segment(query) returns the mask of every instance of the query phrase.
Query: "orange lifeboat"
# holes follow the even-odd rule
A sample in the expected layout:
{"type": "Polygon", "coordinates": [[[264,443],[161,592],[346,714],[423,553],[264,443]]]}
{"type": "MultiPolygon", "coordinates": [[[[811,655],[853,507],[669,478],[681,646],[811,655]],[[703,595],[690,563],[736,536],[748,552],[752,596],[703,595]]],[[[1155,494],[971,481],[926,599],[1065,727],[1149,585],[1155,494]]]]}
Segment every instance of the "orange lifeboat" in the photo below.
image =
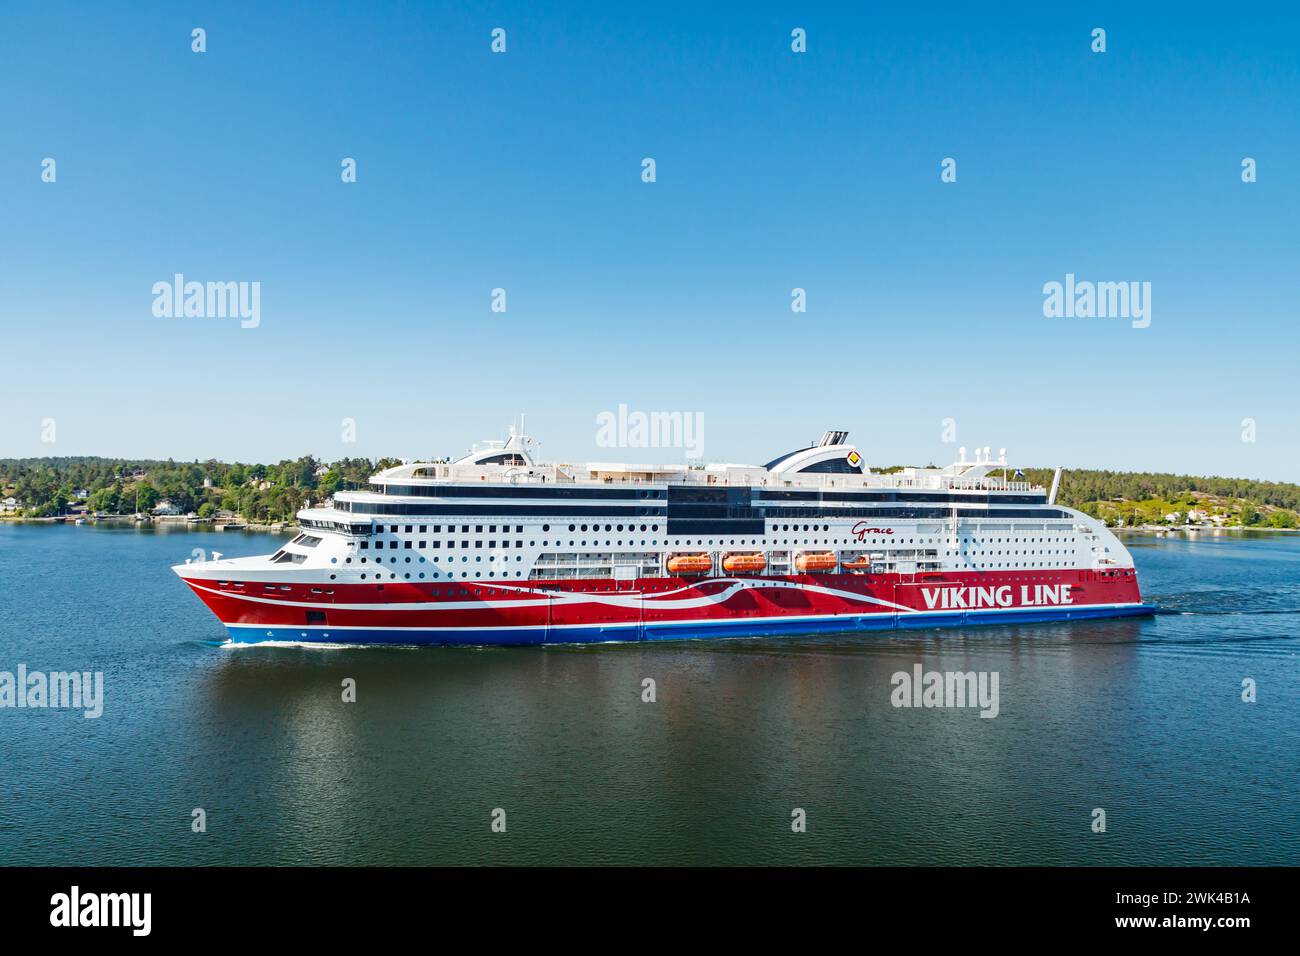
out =
{"type": "Polygon", "coordinates": [[[871,559],[867,556],[862,556],[843,562],[842,567],[847,570],[869,570],[871,566],[871,559]]]}
{"type": "Polygon", "coordinates": [[[764,570],[766,563],[764,555],[759,553],[728,554],[723,561],[723,569],[728,573],[751,572],[758,572],[764,570]]]}
{"type": "Polygon", "coordinates": [[[667,570],[674,574],[683,574],[706,573],[712,570],[712,558],[707,554],[687,554],[670,556],[667,562],[667,570]]]}
{"type": "Polygon", "coordinates": [[[833,552],[805,552],[798,555],[795,562],[796,570],[801,573],[816,571],[822,571],[833,570],[836,565],[836,558],[833,552]]]}

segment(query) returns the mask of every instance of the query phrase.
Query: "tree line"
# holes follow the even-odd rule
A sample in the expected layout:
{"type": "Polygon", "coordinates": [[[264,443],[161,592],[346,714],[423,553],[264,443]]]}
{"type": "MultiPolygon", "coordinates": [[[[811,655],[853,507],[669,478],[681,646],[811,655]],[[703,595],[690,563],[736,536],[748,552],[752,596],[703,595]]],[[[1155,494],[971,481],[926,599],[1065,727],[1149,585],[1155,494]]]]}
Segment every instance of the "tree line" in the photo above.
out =
{"type": "MultiPolygon", "coordinates": [[[[328,464],[310,455],[271,464],[226,463],[214,460],[188,462],[72,457],[0,459],[0,498],[12,495],[27,516],[65,515],[72,504],[83,500],[89,511],[108,514],[150,512],[161,500],[169,501],[183,513],[193,512],[204,518],[223,510],[253,521],[288,521],[309,502],[320,502],[341,488],[363,487],[374,472],[398,463],[397,459],[344,458],[328,464]]],[[[1292,527],[1300,507],[1300,485],[1247,479],[1081,469],[1066,469],[1057,501],[1113,523],[1119,517],[1158,522],[1171,507],[1197,508],[1197,493],[1233,502],[1231,513],[1243,523],[1292,527]]],[[[1050,487],[1054,469],[1025,468],[1025,480],[1050,487]]]]}
{"type": "Polygon", "coordinates": [[[309,502],[319,502],[343,487],[362,487],[373,473],[398,462],[392,459],[345,458],[327,465],[310,455],[273,464],[224,463],[215,460],[188,462],[71,457],[0,459],[0,497],[13,496],[26,516],[64,515],[75,502],[83,502],[89,511],[107,514],[147,513],[161,501],[168,501],[182,512],[208,517],[222,509],[251,521],[288,521],[309,502]]]}
{"type": "MultiPolygon", "coordinates": [[[[1249,479],[1180,475],[1169,473],[1133,472],[1081,469],[1065,469],[1057,498],[1058,502],[1114,524],[1123,518],[1126,523],[1163,523],[1165,514],[1173,510],[1201,509],[1226,514],[1235,522],[1248,526],[1296,527],[1300,522],[1296,513],[1300,508],[1300,485],[1249,479]],[[1220,501],[1208,507],[1199,496],[1209,496],[1220,501]]],[[[1024,468],[1025,480],[1050,487],[1054,469],[1024,468]]]]}

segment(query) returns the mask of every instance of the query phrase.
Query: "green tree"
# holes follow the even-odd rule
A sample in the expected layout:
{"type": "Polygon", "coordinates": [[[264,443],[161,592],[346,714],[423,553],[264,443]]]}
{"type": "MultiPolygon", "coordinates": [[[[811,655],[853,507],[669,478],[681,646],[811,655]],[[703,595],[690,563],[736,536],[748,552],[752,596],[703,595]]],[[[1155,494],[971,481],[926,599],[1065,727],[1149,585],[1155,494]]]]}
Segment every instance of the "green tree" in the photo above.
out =
{"type": "Polygon", "coordinates": [[[92,511],[113,514],[119,513],[121,494],[121,487],[117,483],[113,485],[101,488],[93,492],[90,498],[88,506],[92,511]]]}
{"type": "Polygon", "coordinates": [[[160,497],[158,491],[150,482],[145,481],[136,486],[136,499],[138,511],[142,513],[148,513],[157,503],[160,497]]]}
{"type": "Polygon", "coordinates": [[[322,497],[328,497],[333,495],[337,489],[342,479],[341,473],[333,467],[326,474],[322,476],[319,482],[318,489],[322,497]]]}

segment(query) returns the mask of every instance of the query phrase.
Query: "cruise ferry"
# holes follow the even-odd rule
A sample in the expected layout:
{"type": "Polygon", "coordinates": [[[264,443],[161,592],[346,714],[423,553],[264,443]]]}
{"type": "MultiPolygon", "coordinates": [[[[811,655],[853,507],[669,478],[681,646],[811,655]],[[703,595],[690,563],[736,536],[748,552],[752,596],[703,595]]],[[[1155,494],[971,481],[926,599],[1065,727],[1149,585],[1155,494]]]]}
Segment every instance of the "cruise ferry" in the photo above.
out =
{"type": "Polygon", "coordinates": [[[358,644],[529,644],[676,639],[1071,620],[1147,614],[1129,551],[1098,520],[1055,503],[1059,469],[1050,490],[1008,476],[1004,450],[995,461],[987,448],[948,466],[874,473],[844,431],[827,431],[817,443],[780,455],[764,465],[546,464],[537,459],[534,441],[512,428],[508,441],[483,443],[457,461],[406,463],[374,474],[367,490],[338,491],[328,503],[299,512],[300,533],[271,555],[184,563],[173,569],[224,624],[232,641],[358,644]]]}

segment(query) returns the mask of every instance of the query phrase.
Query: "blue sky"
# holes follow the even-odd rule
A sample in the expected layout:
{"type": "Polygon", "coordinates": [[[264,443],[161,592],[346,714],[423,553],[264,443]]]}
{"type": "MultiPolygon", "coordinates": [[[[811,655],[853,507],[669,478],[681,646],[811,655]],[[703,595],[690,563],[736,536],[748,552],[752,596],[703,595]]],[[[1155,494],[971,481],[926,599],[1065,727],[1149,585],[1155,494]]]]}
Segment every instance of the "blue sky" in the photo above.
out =
{"type": "Polygon", "coordinates": [[[850,429],[870,463],[949,461],[958,445],[1006,447],[1016,463],[1181,471],[1299,480],[1300,208],[1300,12],[1187,5],[561,4],[65,4],[7,5],[0,43],[0,329],[0,456],[62,454],[241,459],[448,454],[503,431],[522,410],[548,458],[681,460],[673,450],[597,448],[595,416],[618,407],[703,414],[705,458],[762,462],[833,427],[850,429]],[[154,317],[152,285],[179,272],[193,280],[261,282],[261,325],[243,330],[235,319],[154,317]],[[1042,286],[1069,273],[1084,279],[1152,283],[1152,321],[1044,318],[1042,286]],[[790,312],[791,288],[807,289],[807,313],[790,312]],[[490,52],[491,29],[507,29],[507,53],[490,52]],[[357,183],[340,182],[342,158],[357,159],[357,183]],[[806,28],[808,53],[790,51],[792,28],[806,28]],[[1258,182],[1241,182],[1242,157],[1258,161],[1258,182]],[[957,159],[957,183],[939,181],[944,157],[957,159]],[[1107,52],[1090,52],[1092,28],[1107,29],[1107,52]],[[207,29],[207,53],[191,52],[192,28],[207,29]],[[57,160],[57,182],[41,182],[42,158],[57,160]],[[657,182],[641,182],[642,158],[656,159],[657,182]],[[941,443],[943,419],[956,420],[957,444],[941,443]],[[495,287],[506,289],[507,312],[489,310],[495,287]],[[356,420],[356,443],[342,442],[341,419],[356,420]],[[42,442],[42,420],[54,419],[56,442],[42,442]],[[1257,441],[1241,441],[1245,418],[1256,421],[1257,441]]]}

